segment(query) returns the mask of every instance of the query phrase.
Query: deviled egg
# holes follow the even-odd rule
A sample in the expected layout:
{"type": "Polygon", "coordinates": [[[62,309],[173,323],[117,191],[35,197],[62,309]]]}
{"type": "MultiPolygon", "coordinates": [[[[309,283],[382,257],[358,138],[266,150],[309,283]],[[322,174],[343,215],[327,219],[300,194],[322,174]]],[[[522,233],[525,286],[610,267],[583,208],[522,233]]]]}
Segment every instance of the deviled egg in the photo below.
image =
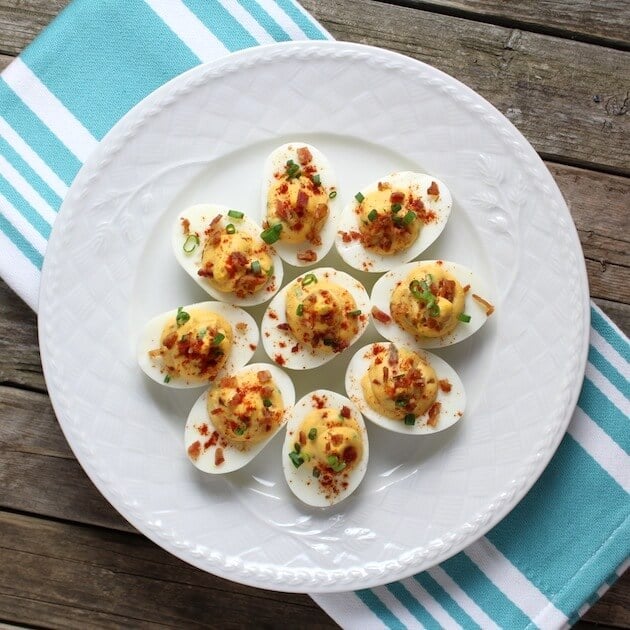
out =
{"type": "Polygon", "coordinates": [[[385,338],[397,344],[413,347],[433,348],[451,345],[467,338],[479,329],[494,311],[489,287],[481,277],[462,265],[442,260],[433,260],[408,263],[385,274],[375,283],[371,296],[372,307],[371,312],[377,330],[385,338]]]}
{"type": "Polygon", "coordinates": [[[316,148],[303,142],[292,142],[278,147],[268,156],[264,168],[262,193],[263,223],[264,230],[261,235],[264,241],[273,245],[284,260],[293,266],[306,266],[313,265],[326,255],[333,245],[338,217],[336,178],[327,157],[316,148]]]}
{"type": "Polygon", "coordinates": [[[351,267],[368,272],[382,272],[409,261],[417,256],[436,240],[443,230],[450,215],[452,204],[451,194],[445,184],[436,178],[425,174],[405,171],[393,173],[374,182],[357,192],[352,202],[344,208],[338,226],[335,244],[340,255],[351,267]]]}
{"type": "Polygon", "coordinates": [[[331,268],[320,268],[300,276],[286,286],[276,295],[267,308],[261,322],[263,345],[269,357],[279,365],[296,370],[311,369],[324,364],[353,344],[363,333],[368,325],[370,304],[368,294],[361,283],[347,274],[331,268]]]}
{"type": "Polygon", "coordinates": [[[451,366],[442,359],[428,352],[420,353],[405,347],[385,342],[369,344],[357,351],[348,365],[345,378],[345,388],[349,397],[369,420],[390,431],[407,434],[427,434],[441,431],[451,426],[461,418],[464,412],[466,400],[462,382],[451,366]]]}
{"type": "Polygon", "coordinates": [[[204,472],[214,474],[228,473],[243,467],[261,452],[286,423],[289,412],[295,401],[294,385],[287,374],[272,364],[258,363],[247,366],[218,380],[199,397],[188,416],[185,429],[185,446],[188,457],[195,466],[204,472]]]}
{"type": "Polygon", "coordinates": [[[259,333],[255,320],[240,308],[220,302],[209,301],[179,307],[151,319],[144,327],[140,334],[137,345],[137,361],[144,372],[153,380],[168,387],[179,388],[205,387],[223,373],[236,371],[251,359],[259,341],[259,333]]]}
{"type": "Polygon", "coordinates": [[[241,211],[214,204],[199,204],[188,208],[179,214],[173,229],[172,243],[175,257],[184,270],[208,293],[215,299],[243,306],[260,304],[270,299],[281,286],[283,275],[282,261],[273,248],[260,238],[261,228],[241,211]]]}
{"type": "Polygon", "coordinates": [[[308,505],[321,507],[335,504],[345,499],[358,487],[366,472],[369,456],[368,436],[362,416],[355,404],[344,396],[330,390],[317,390],[305,396],[297,402],[289,417],[282,456],[284,475],[291,490],[296,497],[308,505]]]}

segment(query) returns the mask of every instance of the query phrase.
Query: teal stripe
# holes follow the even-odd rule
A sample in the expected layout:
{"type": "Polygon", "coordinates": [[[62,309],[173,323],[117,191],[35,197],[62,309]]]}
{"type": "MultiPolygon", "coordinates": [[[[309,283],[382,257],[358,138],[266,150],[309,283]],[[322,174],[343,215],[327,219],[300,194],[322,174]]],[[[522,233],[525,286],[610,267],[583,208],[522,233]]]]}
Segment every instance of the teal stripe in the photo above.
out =
{"type": "Polygon", "coordinates": [[[320,40],[323,39],[327,39],[326,35],[316,26],[314,22],[308,19],[295,5],[291,0],[276,0],[276,4],[294,21],[307,36],[310,39],[320,40]]]}
{"type": "Polygon", "coordinates": [[[51,225],[40,216],[33,208],[9,183],[4,177],[0,176],[0,192],[16,209],[45,239],[49,238],[51,230],[51,225]]]}
{"type": "Polygon", "coordinates": [[[627,379],[620,374],[617,370],[594,346],[589,346],[588,361],[601,372],[605,378],[611,382],[626,398],[630,398],[630,384],[627,379]]]}
{"type": "Polygon", "coordinates": [[[609,566],[618,566],[630,551],[630,536],[624,541],[609,541],[612,532],[618,528],[630,510],[627,494],[573,438],[567,435],[561,443],[550,464],[524,499],[494,528],[486,535],[495,547],[549,599],[569,617],[573,614],[575,605],[579,607],[592,592],[596,591],[609,573],[609,566]],[[582,570],[602,549],[605,544],[615,547],[619,556],[614,561],[594,562],[591,571],[582,570]],[[571,594],[562,602],[558,602],[558,594],[570,584],[571,594]]]}
{"type": "Polygon", "coordinates": [[[180,73],[198,64],[199,60],[181,40],[169,29],[160,17],[141,0],[122,2],[93,0],[72,3],[72,11],[64,11],[22,54],[22,58],[29,67],[94,136],[99,139],[132,107],[149,93],[180,73]]]}
{"type": "Polygon", "coordinates": [[[467,630],[480,630],[480,626],[468,615],[441,585],[430,576],[427,571],[413,576],[414,578],[446,611],[454,620],[467,630]]]}
{"type": "Polygon", "coordinates": [[[258,45],[258,42],[250,34],[220,3],[215,0],[183,0],[184,3],[227,48],[231,52],[258,45]]]}
{"type": "Polygon", "coordinates": [[[630,426],[626,417],[612,402],[609,398],[604,395],[588,378],[585,378],[578,402],[579,407],[588,415],[596,421],[597,423],[625,452],[630,454],[630,426]]]}
{"type": "Polygon", "coordinates": [[[60,178],[69,186],[82,164],[61,142],[17,96],[1,77],[0,79],[0,101],[2,105],[2,114],[7,122],[60,178]]]}
{"type": "Polygon", "coordinates": [[[630,344],[624,338],[620,337],[618,332],[610,325],[595,308],[591,307],[591,324],[607,342],[615,348],[627,362],[630,362],[630,344]]]}
{"type": "Polygon", "coordinates": [[[395,582],[387,585],[387,589],[401,602],[419,623],[429,630],[440,630],[440,626],[437,622],[406,588],[401,582],[395,582]]]}
{"type": "Polygon", "coordinates": [[[276,41],[287,41],[291,39],[284,29],[254,0],[239,0],[239,2],[276,41]]]}
{"type": "Polygon", "coordinates": [[[389,628],[392,630],[405,630],[405,627],[397,618],[381,601],[370,589],[355,591],[355,594],[370,610],[374,614],[389,628]]]}
{"type": "Polygon", "coordinates": [[[0,229],[13,243],[32,264],[39,270],[41,270],[43,262],[43,257],[22,235],[6,218],[2,212],[0,212],[0,229]]]}
{"type": "Polygon", "coordinates": [[[525,628],[531,624],[529,617],[498,589],[492,581],[462,552],[440,565],[450,576],[477,604],[481,609],[501,627],[508,628],[525,628]]]}
{"type": "Polygon", "coordinates": [[[0,137],[0,153],[22,176],[28,183],[54,210],[58,210],[61,204],[62,200],[41,178],[4,139],[0,137]]]}

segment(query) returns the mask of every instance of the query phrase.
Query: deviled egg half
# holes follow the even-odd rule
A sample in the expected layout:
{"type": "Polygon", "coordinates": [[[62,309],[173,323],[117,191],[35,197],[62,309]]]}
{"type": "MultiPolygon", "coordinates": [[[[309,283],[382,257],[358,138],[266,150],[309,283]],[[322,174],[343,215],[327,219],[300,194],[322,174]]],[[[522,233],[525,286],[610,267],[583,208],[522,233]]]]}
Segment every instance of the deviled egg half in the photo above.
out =
{"type": "Polygon", "coordinates": [[[195,466],[204,472],[214,474],[228,473],[243,467],[262,451],[284,425],[295,400],[293,383],[286,373],[272,364],[256,363],[247,366],[218,380],[199,397],[190,412],[185,427],[185,446],[188,457],[195,466]]]}
{"type": "Polygon", "coordinates": [[[308,505],[321,507],[333,505],[345,499],[358,487],[366,472],[369,456],[368,436],[362,416],[354,403],[340,394],[327,390],[317,390],[298,400],[288,419],[282,458],[284,475],[291,490],[296,497],[308,505]]]}
{"type": "Polygon", "coordinates": [[[261,228],[242,211],[215,204],[199,204],[188,208],[179,214],[173,228],[172,243],[175,256],[180,265],[205,291],[218,300],[244,306],[257,305],[269,300],[281,286],[283,275],[282,261],[273,248],[260,238],[261,228]]]}
{"type": "Polygon", "coordinates": [[[255,320],[240,308],[220,302],[209,301],[179,307],[151,319],[144,327],[140,334],[137,345],[137,361],[144,372],[153,380],[168,387],[179,388],[189,388],[206,386],[222,374],[240,369],[251,359],[259,341],[259,333],[255,320]]]}
{"type": "Polygon", "coordinates": [[[264,313],[261,324],[263,346],[269,357],[280,366],[296,370],[311,369],[324,364],[349,347],[362,335],[369,321],[369,297],[363,285],[346,273],[330,268],[319,268],[300,276],[281,290],[273,299],[264,313]]]}
{"type": "Polygon", "coordinates": [[[338,217],[337,186],[333,170],[326,156],[319,149],[303,142],[291,142],[276,148],[268,157],[264,166],[262,194],[263,222],[264,230],[261,235],[264,241],[273,245],[284,260],[293,266],[307,266],[315,264],[327,254],[334,242],[338,217]]]}
{"type": "Polygon", "coordinates": [[[371,293],[372,315],[377,331],[388,340],[404,346],[428,348],[443,347],[462,341],[477,331],[494,311],[489,285],[482,278],[463,265],[440,260],[407,263],[385,274],[375,284],[371,293]]]}
{"type": "Polygon", "coordinates": [[[337,250],[346,263],[359,270],[370,272],[382,272],[409,261],[416,257],[435,241],[442,232],[451,213],[452,197],[446,185],[436,178],[425,174],[405,171],[393,173],[363,188],[343,210],[338,226],[335,243],[337,250]]]}
{"type": "Polygon", "coordinates": [[[466,400],[463,384],[453,368],[442,359],[428,352],[417,352],[390,342],[368,344],[357,351],[348,366],[345,378],[345,388],[349,397],[369,420],[390,431],[407,434],[428,434],[441,431],[451,426],[463,416],[466,400]]]}

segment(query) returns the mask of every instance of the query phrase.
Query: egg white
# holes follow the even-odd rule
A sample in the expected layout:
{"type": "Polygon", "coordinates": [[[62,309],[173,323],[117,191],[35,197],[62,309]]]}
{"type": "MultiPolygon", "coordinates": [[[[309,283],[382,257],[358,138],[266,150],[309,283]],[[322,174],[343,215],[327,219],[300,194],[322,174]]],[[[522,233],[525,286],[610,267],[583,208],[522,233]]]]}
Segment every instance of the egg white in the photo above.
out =
{"type": "Polygon", "coordinates": [[[326,507],[338,503],[346,498],[356,490],[365,475],[369,458],[369,446],[367,430],[363,418],[356,405],[346,397],[336,392],[322,389],[311,392],[298,401],[291,412],[286,427],[286,431],[282,453],[282,464],[285,478],[291,490],[296,497],[306,504],[317,507],[326,507]],[[348,486],[329,500],[320,489],[318,479],[312,476],[312,471],[310,467],[303,465],[298,468],[295,467],[288,455],[294,448],[300,426],[307,415],[317,407],[314,396],[324,401],[324,407],[342,408],[345,404],[351,411],[351,418],[356,421],[362,433],[363,451],[363,458],[349,474],[348,486]]]}
{"type": "Polygon", "coordinates": [[[447,393],[443,392],[438,386],[437,400],[441,405],[437,427],[432,427],[427,424],[428,418],[428,413],[417,417],[414,425],[406,425],[403,420],[394,420],[380,413],[371,407],[365,399],[361,382],[370,367],[374,346],[382,346],[387,347],[387,342],[366,345],[357,351],[351,360],[347,368],[345,378],[345,385],[346,393],[357,406],[363,415],[376,424],[388,430],[399,433],[417,435],[437,433],[451,426],[461,419],[465,409],[466,401],[465,391],[461,380],[453,368],[441,358],[431,353],[413,350],[418,354],[434,369],[438,380],[447,379],[451,385],[451,391],[447,393]]]}
{"type": "Polygon", "coordinates": [[[422,200],[427,210],[431,210],[437,215],[435,220],[422,226],[418,237],[409,248],[399,253],[387,256],[376,253],[364,248],[358,239],[345,243],[341,235],[359,230],[358,217],[355,210],[360,203],[354,199],[344,208],[338,224],[335,239],[335,246],[339,254],[346,263],[356,269],[369,272],[382,272],[412,260],[430,246],[439,236],[443,230],[451,213],[452,203],[451,193],[445,184],[433,176],[409,171],[403,171],[390,174],[370,184],[359,191],[366,197],[378,189],[379,182],[391,184],[393,189],[412,191],[414,196],[422,200]],[[433,181],[438,185],[440,193],[438,197],[430,196],[426,192],[433,181]]]}
{"type": "Polygon", "coordinates": [[[269,444],[272,439],[285,425],[295,401],[295,391],[291,378],[277,366],[266,363],[253,363],[229,374],[235,376],[239,374],[267,370],[272,374],[273,382],[280,391],[285,411],[281,421],[273,432],[263,441],[250,447],[246,450],[241,450],[237,447],[219,442],[213,445],[205,446],[212,434],[216,429],[207,410],[207,399],[214,386],[206,389],[194,404],[190,412],[185,426],[184,437],[186,452],[191,462],[201,471],[212,474],[222,474],[232,472],[243,467],[253,459],[269,444]],[[198,458],[191,457],[188,448],[198,441],[201,445],[201,450],[198,458]],[[215,462],[215,452],[218,447],[223,449],[224,462],[217,466],[215,462]],[[207,432],[200,429],[207,424],[207,432]]]}
{"type": "MultiPolygon", "coordinates": [[[[263,181],[261,197],[261,224],[267,217],[267,196],[269,188],[275,181],[274,174],[280,171],[284,171],[287,161],[292,159],[297,165],[299,161],[297,155],[297,149],[303,147],[308,148],[313,157],[312,161],[317,167],[321,183],[327,190],[338,190],[336,176],[328,159],[319,149],[305,142],[290,142],[277,148],[267,157],[263,170],[263,181]]],[[[303,243],[286,243],[279,241],[273,244],[284,261],[291,265],[298,267],[306,267],[315,265],[330,251],[334,242],[340,212],[339,195],[328,199],[329,214],[320,233],[321,245],[315,246],[307,241],[303,243]],[[317,259],[312,262],[306,262],[298,259],[298,254],[307,250],[313,250],[317,255],[317,259]]]]}
{"type": "MultiPolygon", "coordinates": [[[[252,358],[259,341],[259,334],[258,327],[254,319],[241,308],[221,302],[209,301],[183,306],[184,311],[191,309],[213,312],[225,318],[232,326],[233,338],[231,350],[222,369],[218,374],[217,378],[241,368],[252,358]],[[243,324],[245,328],[242,332],[236,328],[238,324],[243,324]]],[[[176,317],[177,308],[153,317],[145,326],[140,333],[136,348],[137,361],[145,374],[158,383],[165,386],[179,389],[201,387],[207,387],[208,383],[190,382],[187,378],[171,376],[169,383],[164,383],[165,373],[158,358],[154,359],[150,357],[149,351],[160,347],[160,340],[164,327],[176,317]]]]}
{"type": "MultiPolygon", "coordinates": [[[[487,321],[486,309],[471,296],[476,294],[493,304],[493,297],[488,284],[480,275],[474,273],[466,267],[457,263],[446,261],[441,261],[444,269],[455,276],[462,286],[471,285],[465,297],[464,313],[471,315],[471,321],[467,323],[459,322],[453,332],[442,337],[432,338],[417,338],[401,328],[393,319],[387,323],[383,323],[372,317],[374,325],[379,333],[388,340],[398,344],[412,348],[432,348],[445,347],[462,341],[477,331],[487,321]]],[[[380,277],[372,289],[371,298],[372,307],[376,307],[391,318],[390,301],[393,290],[399,283],[404,282],[409,273],[418,266],[437,262],[437,260],[411,262],[398,267],[380,277]]]]}
{"type": "Polygon", "coordinates": [[[176,260],[194,281],[209,294],[217,300],[241,306],[252,306],[266,302],[279,290],[283,279],[283,267],[281,258],[272,246],[268,246],[271,255],[274,271],[267,283],[262,289],[251,295],[243,297],[239,297],[234,294],[220,291],[205,277],[199,276],[198,272],[202,265],[202,256],[206,238],[205,231],[217,215],[223,215],[220,224],[224,229],[228,224],[233,224],[238,232],[244,233],[259,241],[262,228],[252,219],[246,215],[241,219],[228,217],[229,207],[215,204],[199,204],[190,207],[180,212],[173,226],[172,239],[172,245],[176,260]],[[200,244],[190,253],[186,253],[183,248],[188,236],[183,232],[182,221],[185,217],[190,223],[189,234],[198,233],[200,244]]]}
{"type": "MultiPolygon", "coordinates": [[[[299,283],[306,273],[297,277],[293,282],[282,288],[280,292],[271,301],[264,314],[261,323],[261,330],[263,346],[267,354],[272,360],[286,368],[294,370],[303,370],[316,368],[334,359],[339,353],[318,352],[303,344],[296,339],[290,330],[279,330],[277,326],[286,322],[286,310],[287,294],[290,288],[299,283]],[[291,349],[299,344],[299,350],[293,353],[291,349]]],[[[346,289],[353,297],[356,303],[356,308],[361,310],[362,314],[357,317],[359,328],[357,334],[353,339],[350,345],[354,344],[364,332],[369,322],[370,303],[367,292],[361,283],[346,273],[330,268],[320,268],[307,271],[313,274],[320,280],[325,279],[335,283],[346,289]]]]}

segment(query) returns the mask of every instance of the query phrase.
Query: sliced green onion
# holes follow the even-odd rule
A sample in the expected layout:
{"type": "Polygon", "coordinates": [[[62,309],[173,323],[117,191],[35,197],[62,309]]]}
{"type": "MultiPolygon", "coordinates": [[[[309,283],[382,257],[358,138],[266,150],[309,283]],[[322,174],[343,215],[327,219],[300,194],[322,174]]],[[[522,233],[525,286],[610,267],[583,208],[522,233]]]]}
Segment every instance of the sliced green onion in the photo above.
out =
{"type": "Polygon", "coordinates": [[[423,299],[423,294],[420,290],[420,285],[419,281],[415,279],[411,281],[409,285],[409,289],[413,296],[417,299],[423,299]]]}
{"type": "Polygon", "coordinates": [[[197,234],[189,234],[186,239],[183,245],[183,251],[188,254],[194,252],[200,242],[200,240],[197,234]]]}
{"type": "Polygon", "coordinates": [[[235,434],[240,436],[244,434],[246,430],[246,428],[245,426],[241,426],[237,428],[234,431],[235,434]]]}
{"type": "Polygon", "coordinates": [[[406,226],[410,224],[416,219],[416,214],[412,211],[410,211],[405,214],[403,218],[403,222],[406,226]]]}
{"type": "Polygon", "coordinates": [[[434,302],[429,305],[428,309],[428,313],[430,317],[439,317],[440,313],[441,313],[439,305],[434,301],[434,302]]]}
{"type": "Polygon", "coordinates": [[[347,314],[351,317],[358,317],[362,313],[361,309],[357,309],[352,311],[351,311],[347,314]]]}
{"type": "Polygon", "coordinates": [[[268,277],[270,277],[272,276],[274,272],[274,268],[272,264],[269,269],[265,272],[268,277]]]}
{"type": "Polygon", "coordinates": [[[301,174],[300,170],[300,166],[292,160],[288,160],[286,163],[286,174],[288,179],[296,178],[300,176],[301,174]]]}
{"type": "Polygon", "coordinates": [[[399,398],[395,400],[395,405],[397,408],[401,408],[405,407],[408,403],[408,399],[404,398],[399,398]]]}
{"type": "Polygon", "coordinates": [[[355,199],[360,203],[365,199],[364,195],[360,192],[359,192],[355,195],[355,199]]]}
{"type": "Polygon", "coordinates": [[[176,323],[178,327],[186,323],[190,318],[190,314],[183,310],[183,307],[179,306],[177,310],[176,319],[176,323]]]}
{"type": "Polygon", "coordinates": [[[299,442],[295,442],[297,443],[294,443],[294,450],[296,453],[300,453],[301,451],[301,446],[299,442]]]}
{"type": "Polygon", "coordinates": [[[400,203],[396,203],[391,205],[391,211],[392,213],[396,213],[400,211],[402,209],[402,205],[400,203]]]}
{"type": "Polygon", "coordinates": [[[217,333],[213,339],[212,341],[212,345],[215,346],[219,346],[224,339],[225,339],[225,335],[221,333],[217,333]]]}
{"type": "Polygon", "coordinates": [[[337,196],[337,192],[336,190],[332,190],[329,194],[329,198],[332,199],[333,199],[337,196]]]}
{"type": "Polygon", "coordinates": [[[320,474],[320,472],[319,468],[313,468],[312,475],[313,473],[313,477],[318,478],[319,478],[320,474]]]}
{"type": "Polygon", "coordinates": [[[302,316],[304,311],[304,307],[303,304],[298,304],[297,308],[296,309],[296,315],[300,317],[302,316]]]}
{"type": "Polygon", "coordinates": [[[321,179],[319,174],[316,174],[311,177],[311,179],[312,181],[315,186],[320,186],[321,184],[321,179]]]}
{"type": "Polygon", "coordinates": [[[315,440],[317,436],[317,428],[314,427],[309,430],[308,437],[309,440],[315,440]]]}
{"type": "Polygon", "coordinates": [[[236,229],[234,225],[230,223],[226,227],[226,233],[230,234],[234,234],[236,231],[236,229]]]}
{"type": "Polygon", "coordinates": [[[264,230],[260,235],[263,241],[268,244],[272,244],[279,240],[283,227],[281,223],[279,223],[269,228],[264,230]]]}
{"type": "Polygon", "coordinates": [[[198,339],[202,340],[207,332],[207,328],[203,328],[199,330],[198,329],[197,335],[198,339]]]}
{"type": "Polygon", "coordinates": [[[244,217],[244,213],[240,211],[234,210],[229,210],[227,214],[229,217],[237,219],[241,219],[244,217]]]}
{"type": "Polygon", "coordinates": [[[251,264],[251,271],[252,271],[254,275],[261,275],[262,271],[261,265],[259,261],[258,260],[254,260],[251,264]]]}
{"type": "Polygon", "coordinates": [[[303,287],[304,286],[307,286],[311,284],[316,283],[318,282],[317,278],[314,274],[310,273],[306,275],[305,275],[301,283],[303,287]]]}
{"type": "Polygon", "coordinates": [[[404,424],[407,425],[414,425],[416,419],[415,415],[410,413],[411,414],[406,414],[404,418],[404,424]]]}
{"type": "Polygon", "coordinates": [[[457,317],[458,320],[465,323],[469,323],[471,320],[471,316],[467,314],[463,313],[460,313],[457,317]]]}
{"type": "Polygon", "coordinates": [[[368,214],[367,216],[368,220],[372,222],[376,220],[378,216],[378,213],[376,209],[372,209],[368,214]]]}
{"type": "Polygon", "coordinates": [[[169,374],[165,374],[167,375],[164,378],[164,383],[169,383],[171,379],[171,378],[169,374]]]}
{"type": "Polygon", "coordinates": [[[334,472],[339,472],[346,467],[346,462],[340,461],[338,457],[333,455],[327,457],[327,462],[334,472]]]}
{"type": "Polygon", "coordinates": [[[268,398],[263,398],[263,406],[267,408],[272,406],[272,401],[268,398]]]}
{"type": "Polygon", "coordinates": [[[299,453],[293,451],[288,454],[288,455],[292,462],[295,467],[298,468],[304,463],[304,461],[303,457],[299,455],[299,453]]]}

